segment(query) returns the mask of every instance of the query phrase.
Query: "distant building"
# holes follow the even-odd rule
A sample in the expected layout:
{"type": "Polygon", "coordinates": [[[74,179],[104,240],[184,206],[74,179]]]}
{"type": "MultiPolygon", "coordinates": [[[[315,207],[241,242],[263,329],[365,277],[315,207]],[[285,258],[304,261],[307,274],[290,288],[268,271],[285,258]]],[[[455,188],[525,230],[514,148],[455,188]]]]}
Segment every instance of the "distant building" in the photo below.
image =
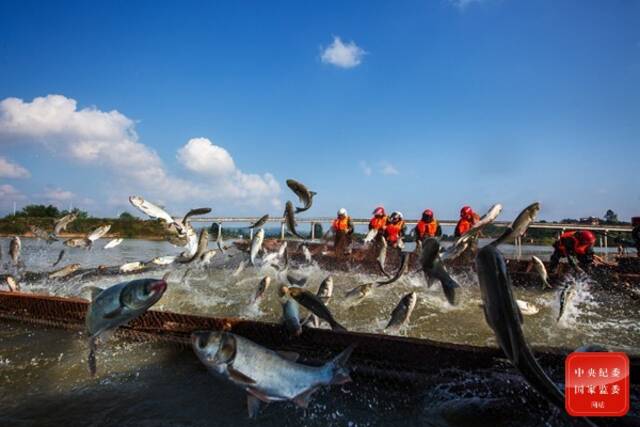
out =
{"type": "Polygon", "coordinates": [[[600,223],[600,219],[595,217],[590,217],[592,216],[585,218],[580,218],[579,221],[580,224],[597,225],[601,224],[600,223]]]}

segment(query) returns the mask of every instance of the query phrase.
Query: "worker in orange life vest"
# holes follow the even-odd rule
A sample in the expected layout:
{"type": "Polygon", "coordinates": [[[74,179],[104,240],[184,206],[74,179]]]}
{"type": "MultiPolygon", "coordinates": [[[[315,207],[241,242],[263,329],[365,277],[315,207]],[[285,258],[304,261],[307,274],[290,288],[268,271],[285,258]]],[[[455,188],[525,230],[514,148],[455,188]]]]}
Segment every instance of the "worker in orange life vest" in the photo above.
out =
{"type": "Polygon", "coordinates": [[[554,252],[551,256],[550,261],[550,270],[554,271],[557,267],[561,258],[566,257],[570,259],[569,257],[575,257],[582,268],[587,268],[595,264],[605,263],[602,259],[594,254],[593,247],[596,241],[596,236],[590,231],[584,229],[579,231],[569,231],[562,233],[558,240],[553,244],[554,252]]]}
{"type": "Polygon", "coordinates": [[[383,207],[379,206],[374,210],[372,214],[374,215],[371,219],[369,223],[369,230],[375,229],[380,231],[378,232],[383,232],[385,227],[386,227],[388,218],[383,207]]]}
{"type": "Polygon", "coordinates": [[[334,248],[337,254],[343,254],[350,245],[351,241],[351,236],[354,232],[354,228],[351,220],[345,208],[340,208],[337,214],[337,218],[332,222],[332,229],[334,233],[334,248]]]}
{"type": "Polygon", "coordinates": [[[433,237],[440,236],[442,233],[441,228],[436,219],[435,221],[434,215],[431,209],[427,209],[422,213],[422,217],[415,227],[415,232],[417,240],[421,241],[428,237],[433,237]]]}
{"type": "Polygon", "coordinates": [[[459,237],[466,233],[479,219],[479,216],[468,206],[464,206],[460,212],[460,218],[456,226],[454,236],[459,237]]]}
{"type": "Polygon", "coordinates": [[[401,243],[402,239],[406,233],[406,225],[401,212],[393,212],[389,217],[387,224],[384,231],[384,235],[386,239],[388,244],[392,247],[398,247],[401,243]]]}

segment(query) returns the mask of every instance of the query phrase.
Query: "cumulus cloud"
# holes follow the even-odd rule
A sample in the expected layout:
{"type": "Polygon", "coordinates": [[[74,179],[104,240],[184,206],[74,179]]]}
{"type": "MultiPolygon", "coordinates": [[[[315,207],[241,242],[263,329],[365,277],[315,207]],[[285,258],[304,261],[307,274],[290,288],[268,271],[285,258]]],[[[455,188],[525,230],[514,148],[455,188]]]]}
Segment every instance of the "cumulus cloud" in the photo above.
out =
{"type": "Polygon", "coordinates": [[[334,36],[333,43],[324,49],[321,54],[321,59],[323,63],[331,64],[341,68],[352,68],[358,66],[362,61],[362,59],[366,52],[355,44],[355,42],[343,43],[340,37],[334,36]]]}
{"type": "Polygon", "coordinates": [[[381,173],[384,175],[398,175],[399,171],[391,164],[387,162],[382,162],[381,167],[381,173]]]}
{"type": "Polygon", "coordinates": [[[9,184],[0,184],[0,200],[10,201],[15,200],[22,200],[26,199],[26,196],[13,186],[9,184]]]}
{"type": "Polygon", "coordinates": [[[73,192],[59,188],[46,188],[44,192],[41,197],[49,201],[60,202],[64,202],[69,201],[75,198],[77,196],[73,192]]]}
{"type": "Polygon", "coordinates": [[[30,177],[29,171],[20,165],[15,163],[13,163],[4,157],[0,156],[0,178],[21,179],[30,177]]]}
{"type": "Polygon", "coordinates": [[[169,174],[158,154],[151,148],[141,143],[135,130],[135,122],[118,111],[105,112],[93,107],[78,109],[76,100],[60,95],[48,95],[29,102],[16,98],[6,98],[0,102],[0,145],[13,145],[27,143],[38,144],[47,149],[53,154],[65,157],[76,162],[103,168],[111,172],[117,184],[111,182],[108,198],[126,199],[127,193],[142,193],[151,197],[162,198],[168,202],[187,201],[230,201],[248,205],[258,205],[266,201],[275,206],[280,188],[271,174],[257,175],[245,174],[237,169],[231,156],[224,148],[216,146],[204,138],[191,139],[176,155],[181,164],[190,171],[198,173],[203,179],[196,181],[184,179],[169,174]]]}

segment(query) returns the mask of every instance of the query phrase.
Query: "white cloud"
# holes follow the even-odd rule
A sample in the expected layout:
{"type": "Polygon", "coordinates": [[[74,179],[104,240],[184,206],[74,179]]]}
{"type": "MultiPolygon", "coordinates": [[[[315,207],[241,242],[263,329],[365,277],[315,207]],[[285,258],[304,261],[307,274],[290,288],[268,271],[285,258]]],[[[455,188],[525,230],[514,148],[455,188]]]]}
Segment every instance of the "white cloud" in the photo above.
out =
{"type": "Polygon", "coordinates": [[[233,160],[228,151],[221,147],[212,144],[210,140],[206,138],[194,138],[189,140],[187,144],[178,150],[177,158],[182,163],[185,168],[194,172],[207,175],[218,176],[228,175],[235,170],[235,165],[233,160]]]}
{"type": "Polygon", "coordinates": [[[75,198],[77,196],[73,192],[59,188],[46,188],[44,193],[40,196],[49,201],[60,202],[64,202],[69,201],[75,198]]]}
{"type": "Polygon", "coordinates": [[[321,56],[322,62],[334,65],[341,68],[352,68],[358,66],[362,61],[362,59],[366,52],[355,44],[355,42],[343,43],[340,37],[334,36],[333,43],[323,50],[321,56]]]}
{"type": "Polygon", "coordinates": [[[359,164],[362,171],[365,176],[371,176],[373,172],[372,168],[368,165],[368,163],[364,161],[360,161],[359,164]]]}
{"type": "Polygon", "coordinates": [[[23,200],[27,198],[18,190],[10,184],[0,184],[0,200],[12,201],[15,200],[23,200]]]}
{"type": "Polygon", "coordinates": [[[0,156],[0,178],[7,178],[16,179],[29,178],[30,176],[29,171],[20,165],[15,163],[13,163],[4,157],[0,156]]]}
{"type": "Polygon", "coordinates": [[[381,173],[384,175],[399,175],[399,171],[391,164],[387,162],[382,162],[381,165],[381,173]]]}
{"type": "Polygon", "coordinates": [[[169,204],[173,202],[232,202],[242,205],[257,206],[266,202],[272,205],[278,204],[279,186],[271,174],[258,175],[246,174],[237,169],[231,155],[223,148],[215,146],[205,138],[192,139],[178,151],[177,158],[189,170],[203,176],[197,181],[183,179],[169,174],[158,154],[151,148],[139,142],[134,121],[117,111],[104,112],[94,107],[78,109],[76,100],[60,95],[48,95],[29,102],[16,98],[6,98],[0,102],[0,146],[33,143],[46,147],[52,154],[65,157],[72,161],[103,168],[112,173],[114,180],[109,182],[106,198],[126,201],[128,194],[142,194],[150,198],[163,199],[169,204]]]}
{"type": "Polygon", "coordinates": [[[450,3],[459,9],[462,10],[466,9],[469,5],[476,3],[480,3],[484,1],[485,0],[449,0],[450,3]]]}

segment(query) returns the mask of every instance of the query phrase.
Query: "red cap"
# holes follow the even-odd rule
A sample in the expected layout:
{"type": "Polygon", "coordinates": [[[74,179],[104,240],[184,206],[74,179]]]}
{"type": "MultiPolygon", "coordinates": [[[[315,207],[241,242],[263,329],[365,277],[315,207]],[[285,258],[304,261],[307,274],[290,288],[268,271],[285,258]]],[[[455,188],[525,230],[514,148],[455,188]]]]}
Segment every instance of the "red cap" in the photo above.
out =
{"type": "Polygon", "coordinates": [[[377,216],[381,215],[385,215],[385,211],[383,207],[381,206],[377,207],[376,207],[373,212],[373,215],[377,216]]]}
{"type": "Polygon", "coordinates": [[[472,216],[473,214],[473,212],[470,206],[465,206],[461,209],[460,214],[460,216],[463,218],[467,218],[472,216]]]}
{"type": "Polygon", "coordinates": [[[431,209],[427,209],[423,211],[423,215],[426,216],[433,217],[433,213],[431,209]]]}

